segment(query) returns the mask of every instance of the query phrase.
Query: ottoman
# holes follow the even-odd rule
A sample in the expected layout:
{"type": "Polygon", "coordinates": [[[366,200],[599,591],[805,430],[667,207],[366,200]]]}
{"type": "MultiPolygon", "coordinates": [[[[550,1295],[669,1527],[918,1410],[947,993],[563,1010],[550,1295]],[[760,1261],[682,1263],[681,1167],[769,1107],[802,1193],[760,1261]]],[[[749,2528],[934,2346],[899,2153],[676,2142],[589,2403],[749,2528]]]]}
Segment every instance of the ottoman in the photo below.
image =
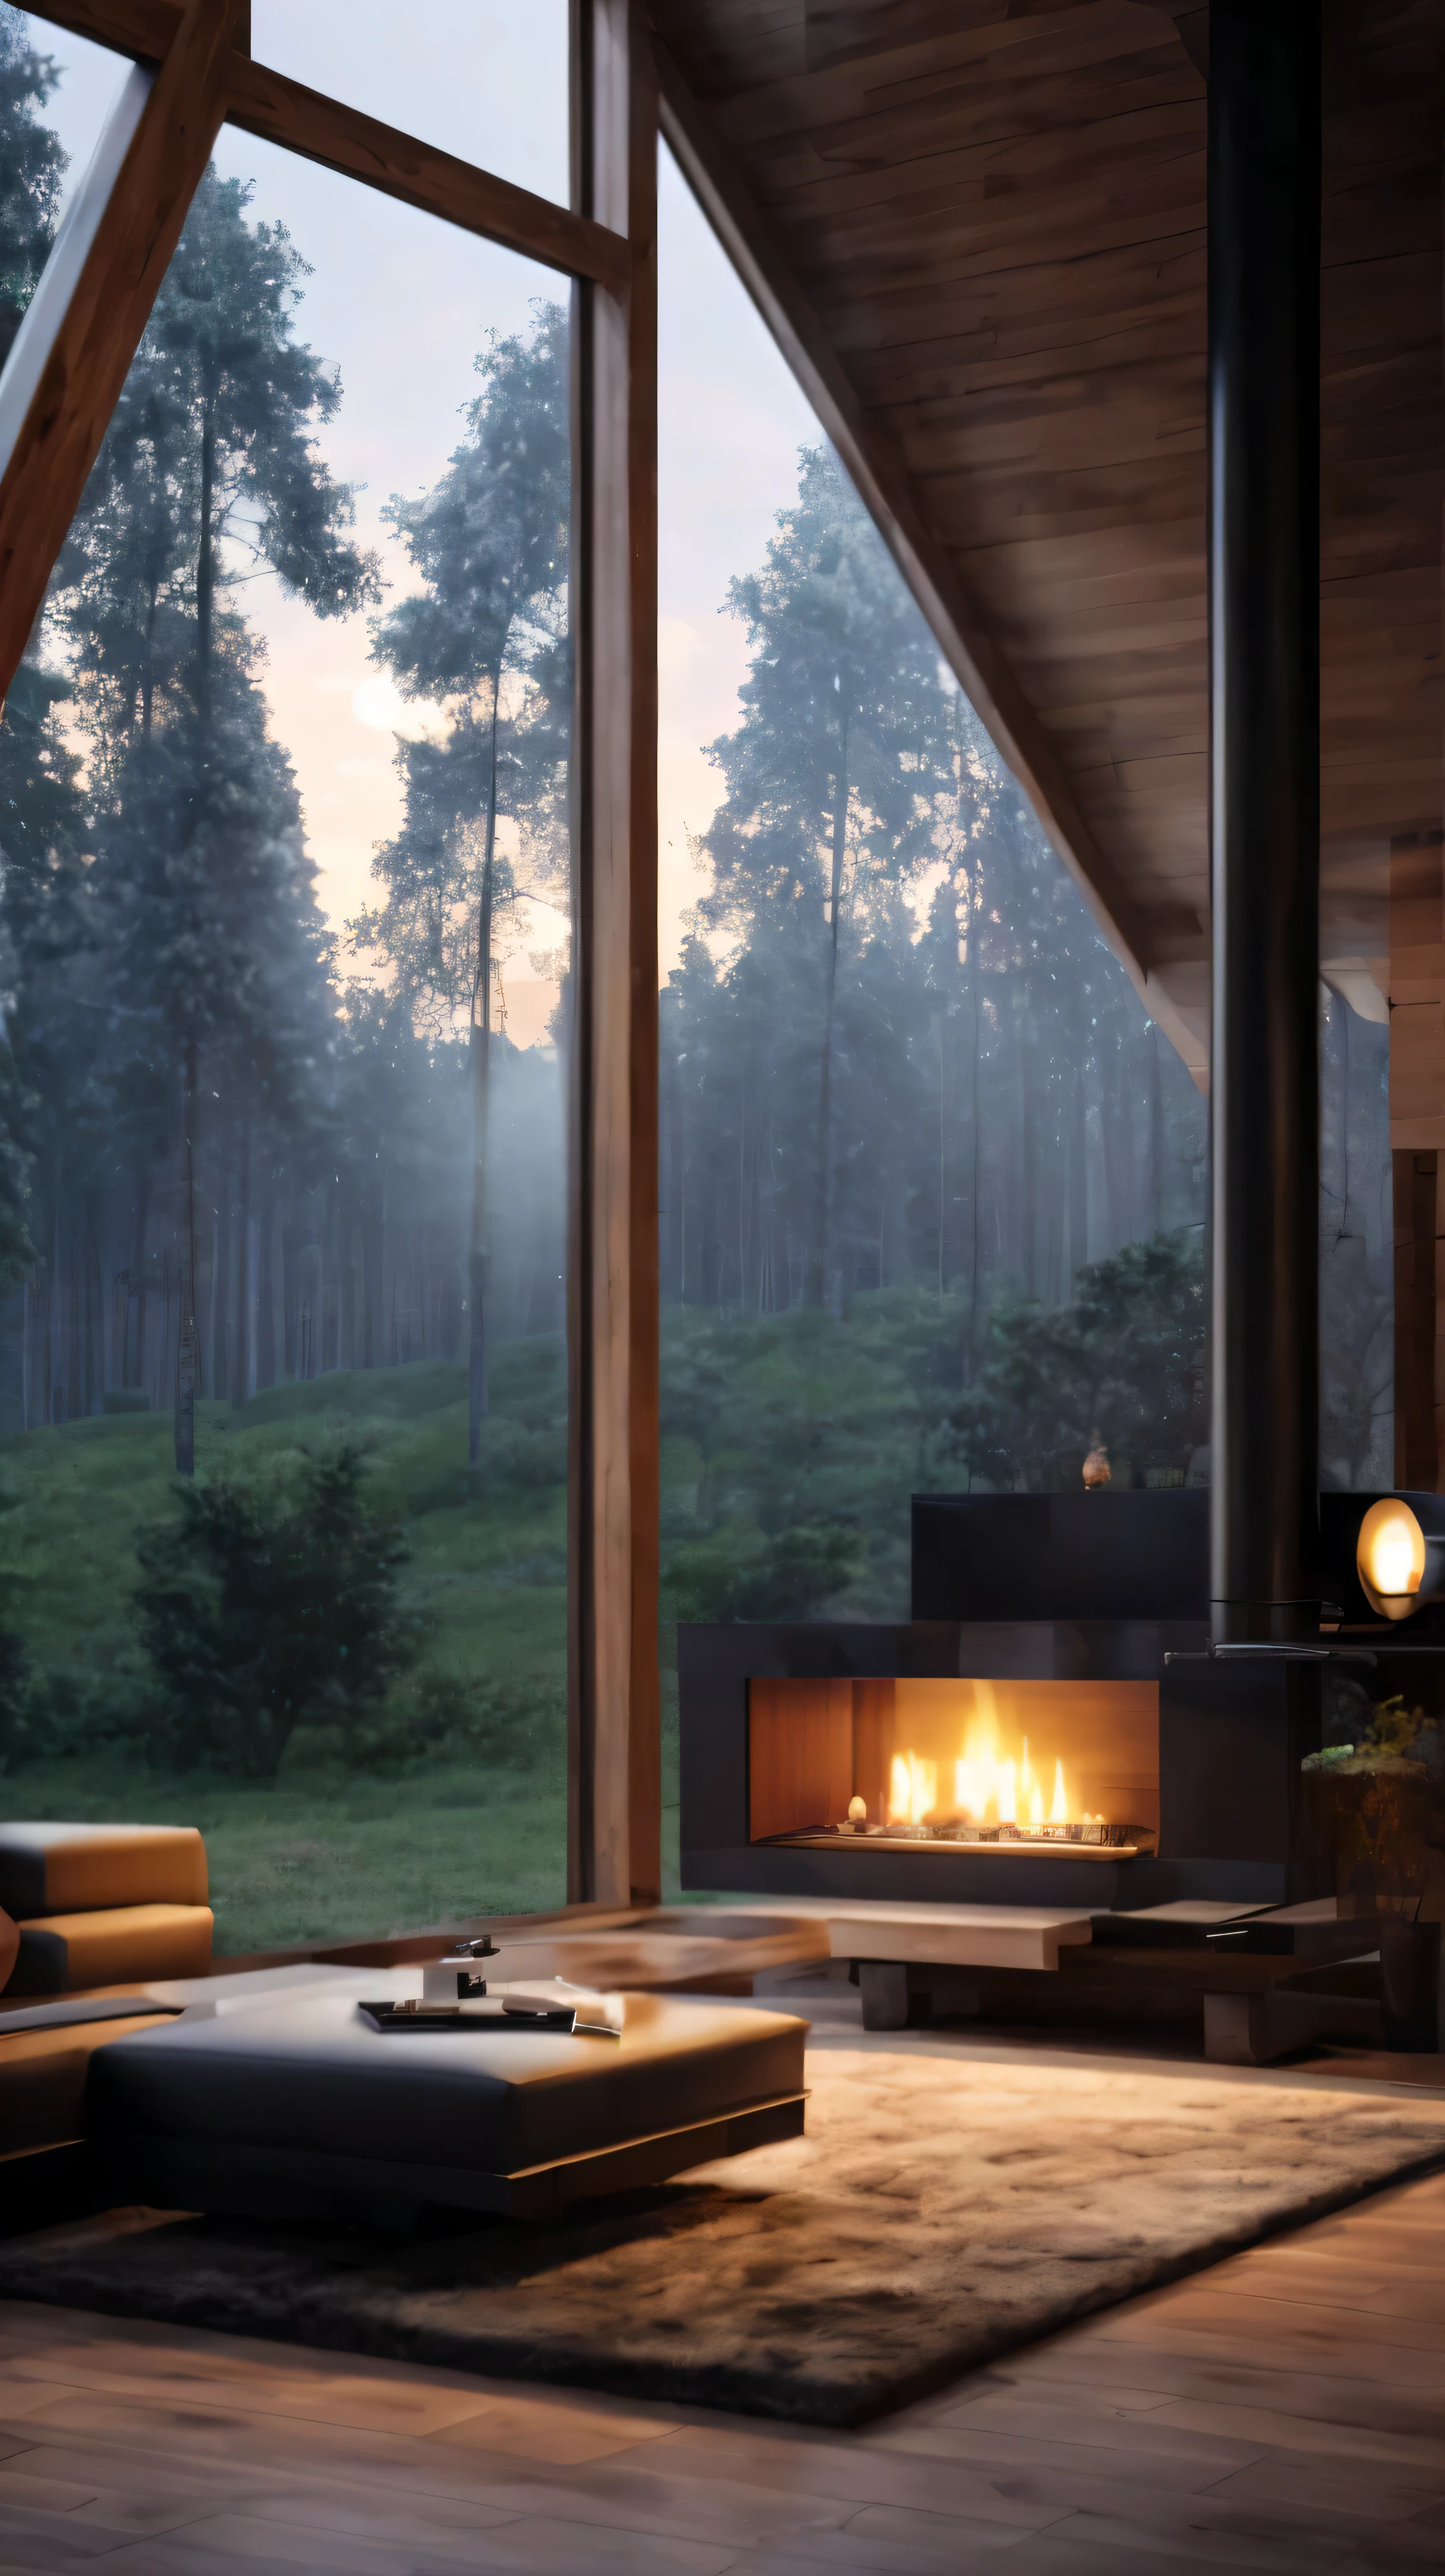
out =
{"type": "Polygon", "coordinates": [[[544,2220],[574,2200],[655,2183],[689,2167],[802,2133],[804,2020],[743,2007],[629,1993],[620,2037],[524,2030],[394,2033],[373,2028],[358,2003],[388,1983],[374,1970],[337,1988],[220,2017],[186,2018],[115,2041],[90,2062],[86,2127],[106,2163],[112,2198],[157,2206],[275,2217],[410,2224],[428,2206],[544,2220]]]}

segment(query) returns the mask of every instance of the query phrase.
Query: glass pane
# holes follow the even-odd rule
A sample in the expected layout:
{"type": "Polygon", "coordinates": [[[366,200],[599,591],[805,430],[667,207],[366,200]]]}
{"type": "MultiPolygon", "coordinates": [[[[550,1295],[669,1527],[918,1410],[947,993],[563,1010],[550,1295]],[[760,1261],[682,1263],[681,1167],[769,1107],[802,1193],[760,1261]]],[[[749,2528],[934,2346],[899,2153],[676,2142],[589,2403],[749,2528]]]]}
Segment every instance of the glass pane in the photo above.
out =
{"type": "Polygon", "coordinates": [[[1179,1482],[1202,1475],[1206,1104],[1116,960],[950,675],[888,554],[671,166],[662,211],[662,1170],[664,1614],[668,1620],[908,1616],[909,1496],[919,1490],[1079,1487],[1086,1457],[1102,1447],[1116,1483],[1179,1482]]]}
{"type": "Polygon", "coordinates": [[[563,204],[569,196],[568,0],[529,0],[523,9],[506,0],[428,0],[424,16],[401,20],[387,0],[252,0],[252,51],[255,59],[444,150],[563,204]]]}
{"type": "Polygon", "coordinates": [[[1321,987],[1320,1296],[1320,1479],[1325,1490],[1379,1490],[1395,1483],[1394,1284],[1395,1247],[1389,1124],[1389,1005],[1366,969],[1344,977],[1336,967],[1334,981],[1321,987]]]}
{"type": "Polygon", "coordinates": [[[25,11],[0,6],[0,364],[7,351],[75,189],[80,183],[109,112],[131,68],[128,61],[25,11]]]}
{"type": "Polygon", "coordinates": [[[565,1884],[565,1003],[568,935],[567,312],[553,277],[320,170],[228,132],[193,209],[81,509],[3,734],[5,984],[15,992],[0,1174],[3,1812],[194,1821],[207,1835],[220,1950],[235,1952],[560,1901],[565,1884]]]}

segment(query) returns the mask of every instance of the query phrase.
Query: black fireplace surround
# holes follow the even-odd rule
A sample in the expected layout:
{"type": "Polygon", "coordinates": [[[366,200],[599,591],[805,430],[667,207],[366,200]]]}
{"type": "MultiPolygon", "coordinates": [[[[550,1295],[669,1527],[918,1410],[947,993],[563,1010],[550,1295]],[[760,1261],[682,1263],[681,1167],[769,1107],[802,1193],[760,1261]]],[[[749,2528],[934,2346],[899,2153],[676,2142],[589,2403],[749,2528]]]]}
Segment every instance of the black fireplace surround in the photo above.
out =
{"type": "MultiPolygon", "coordinates": [[[[1300,1762],[1321,1743],[1322,1669],[1317,1662],[1208,1655],[1208,1493],[1199,1489],[1092,1494],[916,1497],[913,1505],[912,1620],[895,1625],[833,1622],[680,1626],[681,1874],[684,1889],[858,1899],[1039,1904],[1125,1910],[1189,1897],[1267,1905],[1321,1893],[1297,1844],[1300,1762]],[[864,1846],[842,1837],[828,1847],[750,1840],[748,1684],[766,1678],[1155,1681],[1159,1689],[1159,1834],[1155,1852],[1117,1859],[1011,1848],[1006,1858],[962,1844],[918,1850],[864,1846]]],[[[1407,1641],[1375,1620],[1354,1575],[1355,1537],[1373,1494],[1321,1496],[1322,1587],[1341,1615],[1327,1641],[1363,1657],[1439,1638],[1441,1614],[1421,1612],[1407,1641]]]]}

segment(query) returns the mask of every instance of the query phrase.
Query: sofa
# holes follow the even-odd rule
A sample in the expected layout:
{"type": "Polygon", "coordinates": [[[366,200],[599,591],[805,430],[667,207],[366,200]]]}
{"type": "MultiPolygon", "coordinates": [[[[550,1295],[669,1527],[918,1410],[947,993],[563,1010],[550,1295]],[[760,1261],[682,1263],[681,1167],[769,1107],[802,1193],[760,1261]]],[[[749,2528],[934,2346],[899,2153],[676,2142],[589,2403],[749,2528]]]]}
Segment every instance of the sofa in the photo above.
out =
{"type": "MultiPolygon", "coordinates": [[[[421,2001],[424,1966],[354,1968],[305,1962],[233,1974],[212,1974],[202,1837],[176,1828],[0,1825],[0,1967],[10,1965],[0,2004],[0,2226],[8,2234],[81,2211],[132,2203],[308,2220],[411,2225],[433,2207],[541,2221],[578,2199],[652,2184],[690,2167],[802,2132],[804,2021],[731,2003],[635,1991],[606,1997],[610,2030],[509,2023],[397,2030],[366,2007],[421,2001]]],[[[526,1940],[496,1950],[484,1963],[491,2001],[565,1965],[526,1940]]],[[[559,2009],[582,1990],[557,1983],[559,2009]]]]}
{"type": "Polygon", "coordinates": [[[14,1928],[16,1943],[6,1968],[6,1941],[0,1937],[0,1998],[62,1995],[140,1979],[205,1976],[210,1968],[213,1925],[203,1838],[194,1827],[12,1822],[0,1825],[0,1909],[14,1928]]]}

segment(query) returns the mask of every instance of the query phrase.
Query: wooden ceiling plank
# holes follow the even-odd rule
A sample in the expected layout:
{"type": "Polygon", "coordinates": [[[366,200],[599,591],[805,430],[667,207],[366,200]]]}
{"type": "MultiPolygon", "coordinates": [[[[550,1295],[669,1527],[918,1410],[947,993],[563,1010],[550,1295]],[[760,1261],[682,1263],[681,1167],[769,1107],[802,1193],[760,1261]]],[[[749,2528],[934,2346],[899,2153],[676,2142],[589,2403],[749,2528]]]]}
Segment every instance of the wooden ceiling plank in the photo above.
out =
{"type": "Polygon", "coordinates": [[[1060,125],[1022,137],[1006,151],[994,143],[964,144],[954,132],[939,150],[927,156],[912,156],[903,164],[844,171],[816,167],[811,156],[800,155],[796,165],[768,162],[759,173],[759,204],[814,219],[897,209],[901,220],[924,207],[976,189],[987,203],[1084,179],[1126,189],[1152,184],[1156,173],[1202,147],[1202,100],[1181,97],[1121,118],[1110,117],[1085,131],[1060,125]],[[795,165],[799,175],[789,183],[783,174],[795,165]]]}
{"type": "MultiPolygon", "coordinates": [[[[750,154],[778,134],[829,126],[866,113],[870,102],[913,87],[927,97],[950,72],[966,77],[967,89],[980,98],[1026,92],[1034,81],[1069,78],[1105,62],[1122,64],[1167,52],[1173,62],[1187,59],[1156,13],[1139,5],[1111,6],[1104,0],[1085,0],[1085,4],[1047,16],[1013,17],[990,28],[962,28],[941,48],[930,47],[916,63],[908,46],[872,50],[848,64],[771,80],[754,65],[743,65],[730,97],[707,103],[721,142],[750,154]]],[[[685,43],[691,54],[687,16],[692,0],[674,0],[674,6],[654,10],[659,33],[675,60],[685,43]]]]}
{"type": "Polygon", "coordinates": [[[1122,94],[1116,63],[1100,62],[1093,84],[1063,74],[991,97],[970,83],[931,86],[921,100],[825,124],[813,123],[804,132],[775,135],[765,140],[726,132],[727,145],[757,162],[761,194],[769,199],[778,172],[901,170],[962,147],[986,148],[997,154],[1004,169],[1033,145],[1073,136],[1076,148],[1092,149],[1092,136],[1080,147],[1081,127],[1112,123],[1122,139],[1131,120],[1155,110],[1202,104],[1197,79],[1180,79],[1175,62],[1163,55],[1135,73],[1122,94]]]}

